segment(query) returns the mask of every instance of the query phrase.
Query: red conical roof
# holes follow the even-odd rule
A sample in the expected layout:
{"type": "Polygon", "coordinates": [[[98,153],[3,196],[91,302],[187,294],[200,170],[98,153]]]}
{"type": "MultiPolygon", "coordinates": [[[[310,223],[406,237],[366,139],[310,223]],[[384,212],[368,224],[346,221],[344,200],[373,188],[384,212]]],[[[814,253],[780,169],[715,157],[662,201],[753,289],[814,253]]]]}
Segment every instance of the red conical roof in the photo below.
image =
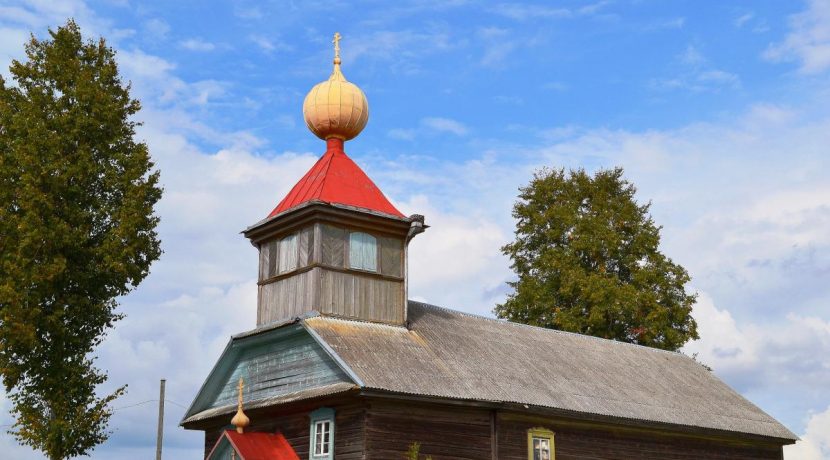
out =
{"type": "Polygon", "coordinates": [[[327,151],[291,190],[287,195],[269,215],[271,217],[307,202],[317,200],[328,203],[340,204],[392,215],[399,217],[405,217],[400,211],[395,208],[366,174],[361,169],[357,164],[346,155],[343,149],[343,140],[330,137],[327,141],[327,151]]]}

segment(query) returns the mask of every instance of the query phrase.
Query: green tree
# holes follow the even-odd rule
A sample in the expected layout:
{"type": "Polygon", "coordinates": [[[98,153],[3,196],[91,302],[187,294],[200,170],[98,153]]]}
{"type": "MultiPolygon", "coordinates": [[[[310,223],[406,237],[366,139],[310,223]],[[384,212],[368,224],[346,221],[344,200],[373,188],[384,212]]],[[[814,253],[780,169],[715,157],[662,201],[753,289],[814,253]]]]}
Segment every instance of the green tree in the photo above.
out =
{"type": "Polygon", "coordinates": [[[513,216],[517,221],[515,240],[501,249],[509,257],[519,280],[508,283],[514,290],[504,303],[495,307],[497,317],[537,326],[574,332],[675,351],[689,340],[698,338],[695,321],[690,315],[697,296],[686,292],[685,287],[690,278],[686,270],[659,252],[660,230],[649,215],[649,204],[640,205],[635,200],[635,187],[624,179],[622,168],[598,171],[593,177],[581,169],[571,171],[542,169],[536,172],[530,184],[520,189],[519,199],[514,205],[513,216]]]}
{"type": "Polygon", "coordinates": [[[65,459],[85,454],[108,438],[109,404],[126,390],[124,386],[103,397],[95,389],[107,379],[106,374],[94,366],[92,352],[121,315],[116,312],[116,298],[129,292],[142,281],[161,252],[155,228],[158,222],[153,210],[162,193],[146,145],[134,140],[137,123],[132,119],[140,107],[118,75],[114,52],[103,40],[85,41],[78,26],[71,20],[42,40],[32,37],[26,45],[26,62],[13,61],[9,71],[15,83],[10,85],[0,77],[0,372],[16,421],[11,432],[22,443],[42,451],[51,459],[65,459]]]}

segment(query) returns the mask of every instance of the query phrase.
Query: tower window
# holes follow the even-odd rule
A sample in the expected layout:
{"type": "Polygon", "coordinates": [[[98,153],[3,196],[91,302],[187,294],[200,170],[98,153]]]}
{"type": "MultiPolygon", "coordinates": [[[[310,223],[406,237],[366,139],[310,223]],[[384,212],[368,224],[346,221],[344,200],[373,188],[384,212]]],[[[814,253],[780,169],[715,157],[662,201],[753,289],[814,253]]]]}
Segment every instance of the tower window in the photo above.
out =
{"type": "Polygon", "coordinates": [[[279,243],[279,273],[283,273],[297,268],[298,255],[297,234],[292,234],[281,239],[279,243]]]}
{"type": "Polygon", "coordinates": [[[351,232],[349,242],[349,263],[351,268],[377,272],[377,241],[375,237],[369,234],[361,232],[351,232]]]}
{"type": "Polygon", "coordinates": [[[311,413],[310,442],[310,460],[324,460],[333,459],[334,447],[334,411],[329,408],[321,408],[311,413]]]}

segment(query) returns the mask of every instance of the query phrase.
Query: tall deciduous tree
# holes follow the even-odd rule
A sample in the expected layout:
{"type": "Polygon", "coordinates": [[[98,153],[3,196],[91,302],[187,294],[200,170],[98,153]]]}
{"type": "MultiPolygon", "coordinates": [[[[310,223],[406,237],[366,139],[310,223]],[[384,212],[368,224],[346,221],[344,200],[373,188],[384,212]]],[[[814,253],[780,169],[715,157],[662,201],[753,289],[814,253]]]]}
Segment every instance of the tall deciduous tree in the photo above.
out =
{"type": "Polygon", "coordinates": [[[26,46],[26,62],[13,61],[10,72],[15,84],[8,84],[0,78],[0,373],[16,419],[12,432],[19,441],[42,451],[51,459],[65,459],[85,454],[108,438],[109,403],[123,393],[124,387],[102,397],[95,389],[106,380],[106,374],[94,366],[92,353],[118,318],[116,298],[129,292],[147,276],[151,263],[161,255],[153,207],[162,195],[146,144],[135,141],[136,122],[131,118],[141,108],[119,76],[114,53],[103,40],[85,42],[77,25],[71,20],[42,40],[32,37],[26,46]]]}
{"type": "Polygon", "coordinates": [[[686,292],[685,286],[690,279],[687,271],[659,251],[660,229],[649,216],[649,204],[639,205],[635,199],[635,187],[623,178],[623,169],[600,170],[593,177],[581,169],[569,172],[544,169],[536,173],[529,185],[520,189],[519,199],[514,206],[513,215],[517,221],[515,241],[503,247],[503,252],[511,258],[518,280],[509,284],[514,290],[504,303],[496,306],[495,312],[499,317],[522,323],[585,334],[675,351],[689,340],[697,338],[696,323],[690,314],[697,296],[686,292]]]}

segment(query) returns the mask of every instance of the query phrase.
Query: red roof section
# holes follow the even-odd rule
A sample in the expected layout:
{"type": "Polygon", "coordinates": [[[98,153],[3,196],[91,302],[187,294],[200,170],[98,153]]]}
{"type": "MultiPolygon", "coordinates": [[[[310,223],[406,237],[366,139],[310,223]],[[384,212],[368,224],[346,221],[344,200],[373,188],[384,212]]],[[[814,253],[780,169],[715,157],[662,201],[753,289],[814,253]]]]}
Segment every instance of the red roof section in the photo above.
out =
{"type": "Polygon", "coordinates": [[[343,140],[330,137],[327,141],[327,151],[268,216],[268,218],[307,202],[314,200],[351,206],[401,217],[405,217],[400,211],[395,208],[366,174],[361,169],[357,164],[346,155],[343,149],[343,140]]]}
{"type": "Polygon", "coordinates": [[[224,435],[230,442],[232,446],[240,456],[242,460],[300,460],[297,454],[282,434],[278,433],[274,434],[257,432],[252,432],[240,434],[232,430],[225,430],[224,435]]]}

